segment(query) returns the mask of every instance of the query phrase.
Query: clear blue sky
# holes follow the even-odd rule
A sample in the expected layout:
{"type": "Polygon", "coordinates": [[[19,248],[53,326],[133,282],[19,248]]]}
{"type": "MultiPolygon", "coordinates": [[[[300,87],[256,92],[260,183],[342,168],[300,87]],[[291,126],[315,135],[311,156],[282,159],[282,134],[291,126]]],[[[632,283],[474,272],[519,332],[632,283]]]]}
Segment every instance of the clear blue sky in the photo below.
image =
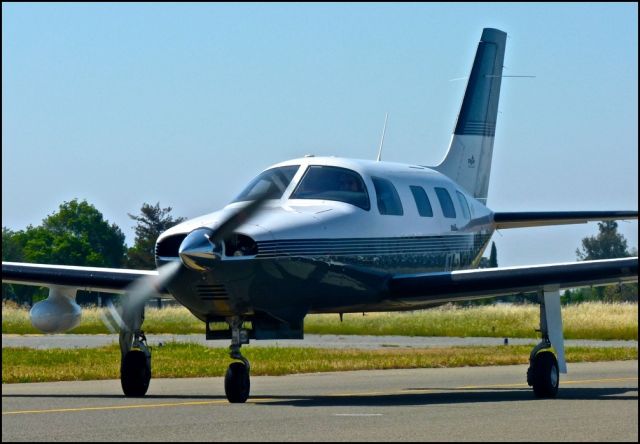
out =
{"type": "MultiPolygon", "coordinates": [[[[638,7],[636,3],[616,4],[165,4],[2,4],[2,225],[18,230],[38,223],[67,199],[86,199],[124,230],[129,245],[133,242],[133,224],[126,213],[137,213],[144,201],[174,207],[174,215],[192,217],[218,209],[235,196],[250,178],[271,164],[308,153],[375,159],[385,113],[390,114],[383,160],[434,165],[445,155],[466,82],[453,79],[467,76],[483,27],[494,27],[508,32],[504,75],[536,75],[536,79],[507,79],[503,81],[488,204],[494,211],[638,209],[638,7]]],[[[495,235],[500,266],[574,260],[581,239],[598,231],[594,224],[503,231],[495,235]]],[[[638,223],[619,223],[631,246],[637,246],[638,223]]]]}

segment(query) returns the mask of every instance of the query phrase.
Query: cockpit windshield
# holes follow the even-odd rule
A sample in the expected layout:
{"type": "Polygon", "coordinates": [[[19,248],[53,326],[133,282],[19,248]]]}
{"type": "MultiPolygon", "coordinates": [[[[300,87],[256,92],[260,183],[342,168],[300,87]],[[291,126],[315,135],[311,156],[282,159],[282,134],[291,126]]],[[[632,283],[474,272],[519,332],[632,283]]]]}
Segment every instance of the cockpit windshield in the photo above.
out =
{"type": "Polygon", "coordinates": [[[291,181],[298,169],[299,165],[286,166],[269,169],[263,172],[251,181],[241,193],[236,198],[233,202],[247,201],[252,200],[266,193],[273,199],[277,199],[281,198],[285,190],[291,181]]]}
{"type": "Polygon", "coordinates": [[[354,171],[343,168],[330,166],[321,166],[313,165],[309,167],[301,181],[291,196],[290,199],[316,199],[340,201],[357,206],[368,211],[370,207],[369,197],[364,183],[360,175],[354,171]]]}

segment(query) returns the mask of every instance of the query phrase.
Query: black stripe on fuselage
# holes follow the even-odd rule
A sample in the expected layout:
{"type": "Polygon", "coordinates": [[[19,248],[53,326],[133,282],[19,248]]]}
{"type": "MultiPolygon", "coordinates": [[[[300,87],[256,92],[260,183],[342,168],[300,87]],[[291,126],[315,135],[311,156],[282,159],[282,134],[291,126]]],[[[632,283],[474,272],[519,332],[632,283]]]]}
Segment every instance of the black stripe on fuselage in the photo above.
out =
{"type": "Polygon", "coordinates": [[[380,238],[351,238],[329,239],[294,239],[258,242],[258,251],[257,258],[271,258],[287,256],[322,256],[326,255],[337,256],[401,254],[439,254],[451,252],[469,252],[481,249],[492,234],[466,234],[439,236],[380,238]]]}

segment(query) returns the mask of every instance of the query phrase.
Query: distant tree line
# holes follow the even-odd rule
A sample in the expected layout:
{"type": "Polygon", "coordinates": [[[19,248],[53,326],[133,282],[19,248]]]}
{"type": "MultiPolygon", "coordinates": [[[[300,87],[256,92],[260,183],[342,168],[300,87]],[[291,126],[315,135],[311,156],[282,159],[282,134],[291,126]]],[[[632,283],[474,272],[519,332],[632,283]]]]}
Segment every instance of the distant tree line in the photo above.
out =
{"type": "MultiPolygon", "coordinates": [[[[128,248],[125,242],[125,236],[118,226],[105,220],[101,212],[85,200],[81,201],[75,199],[60,205],[58,211],[47,216],[38,227],[30,225],[24,230],[14,231],[6,227],[2,228],[2,261],[121,268],[155,269],[155,241],[162,232],[186,219],[181,217],[174,218],[170,215],[171,207],[161,208],[158,202],[154,205],[143,203],[139,215],[128,214],[130,218],[136,221],[134,246],[128,248]]],[[[18,303],[31,305],[35,302],[47,296],[48,289],[30,286],[2,284],[2,299],[11,299],[18,303]]],[[[96,303],[100,297],[110,297],[99,293],[79,291],[77,298],[78,303],[96,303]]]]}
{"type": "MultiPolygon", "coordinates": [[[[637,249],[628,249],[627,240],[617,231],[618,225],[614,220],[598,223],[599,234],[582,239],[581,247],[576,250],[577,260],[582,261],[637,256],[637,249]]],[[[577,303],[591,301],[616,302],[638,302],[638,284],[628,284],[581,288],[565,290],[561,298],[562,303],[577,303]]],[[[474,305],[488,305],[497,302],[519,303],[528,302],[537,302],[537,295],[533,293],[524,294],[520,293],[495,298],[461,302],[457,305],[467,306],[474,305]]],[[[492,268],[498,266],[496,245],[492,242],[489,258],[482,257],[479,264],[479,268],[492,268]]]]}
{"type": "MultiPolygon", "coordinates": [[[[598,222],[599,234],[583,238],[581,248],[576,249],[576,257],[582,261],[637,256],[638,252],[636,248],[629,250],[627,241],[617,230],[618,224],[614,221],[598,222]]],[[[621,302],[638,302],[638,283],[627,284],[575,289],[565,291],[562,302],[571,303],[590,301],[621,302]]]]}

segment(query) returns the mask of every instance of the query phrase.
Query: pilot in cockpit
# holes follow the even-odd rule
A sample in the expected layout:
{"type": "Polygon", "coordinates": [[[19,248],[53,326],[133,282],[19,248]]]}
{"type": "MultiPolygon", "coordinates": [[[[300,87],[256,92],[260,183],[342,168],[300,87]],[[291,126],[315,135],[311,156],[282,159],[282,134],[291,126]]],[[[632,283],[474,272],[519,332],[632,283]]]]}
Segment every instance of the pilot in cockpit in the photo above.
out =
{"type": "Polygon", "coordinates": [[[346,173],[342,173],[340,179],[339,178],[340,191],[355,191],[355,192],[359,191],[359,187],[356,178],[352,175],[346,173]]]}

